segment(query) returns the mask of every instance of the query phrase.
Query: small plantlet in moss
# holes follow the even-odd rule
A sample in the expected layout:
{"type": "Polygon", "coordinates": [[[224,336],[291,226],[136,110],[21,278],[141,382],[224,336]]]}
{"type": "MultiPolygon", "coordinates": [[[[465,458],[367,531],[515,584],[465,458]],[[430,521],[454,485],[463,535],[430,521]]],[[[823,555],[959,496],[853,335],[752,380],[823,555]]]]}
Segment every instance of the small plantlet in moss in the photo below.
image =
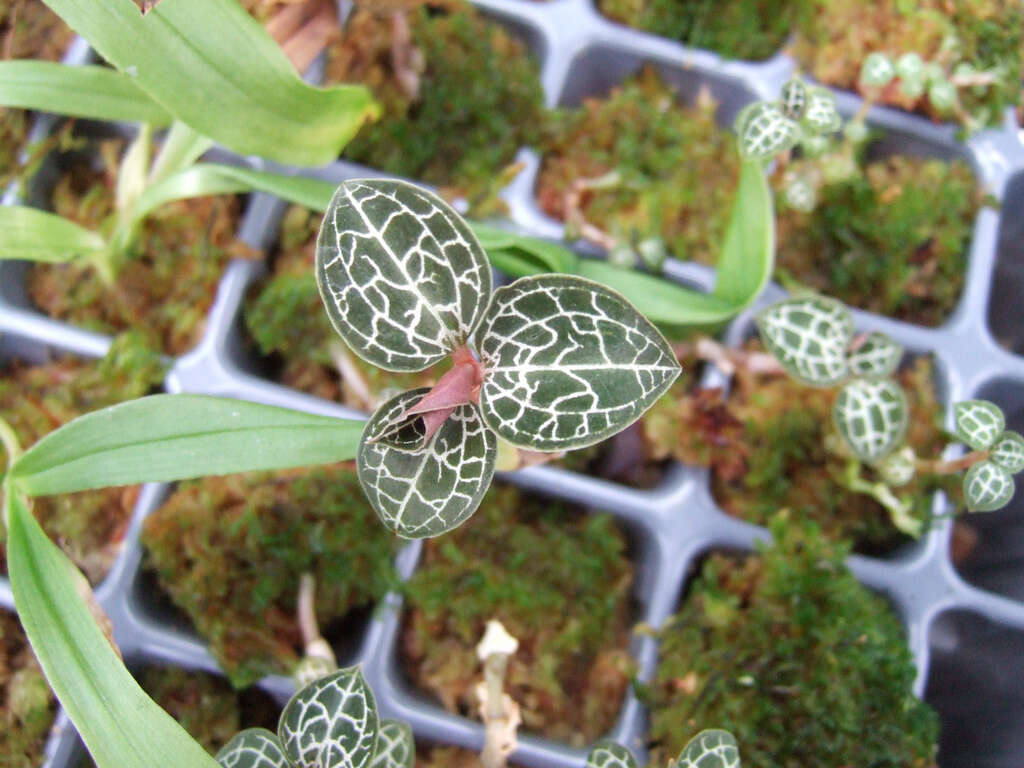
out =
{"type": "Polygon", "coordinates": [[[543,116],[543,99],[538,67],[523,42],[496,23],[485,19],[467,1],[432,0],[403,7],[399,4],[360,3],[347,22],[342,39],[328,51],[327,78],[329,82],[361,82],[370,87],[385,109],[380,121],[365,128],[344,151],[345,158],[394,174],[417,179],[466,197],[474,208],[494,209],[495,180],[503,178],[502,169],[512,163],[519,148],[535,142],[543,116]]]}
{"type": "Polygon", "coordinates": [[[474,650],[488,620],[497,617],[520,642],[520,650],[507,661],[506,692],[520,705],[524,729],[581,746],[605,733],[613,724],[627,683],[629,661],[626,652],[632,567],[625,553],[626,541],[610,516],[570,516],[562,505],[525,498],[512,487],[492,488],[475,517],[445,538],[427,541],[421,566],[405,586],[408,610],[404,640],[406,666],[418,686],[435,694],[448,710],[475,714],[477,703],[472,689],[478,677],[479,661],[474,650]]]}
{"type": "MultiPolygon", "coordinates": [[[[740,768],[741,764],[738,747],[735,739],[731,733],[718,729],[707,729],[698,733],[687,743],[674,761],[669,761],[668,768],[740,768]]],[[[624,746],[612,741],[605,741],[595,746],[588,756],[586,768],[639,768],[639,765],[631,752],[624,746]]]]}
{"type": "Polygon", "coordinates": [[[36,768],[44,762],[43,750],[56,710],[56,702],[15,614],[0,609],[0,760],[5,768],[36,768]]]}
{"type": "Polygon", "coordinates": [[[770,525],[775,544],[744,560],[714,554],[706,560],[678,612],[660,631],[659,667],[649,691],[654,764],[664,764],[703,723],[714,723],[734,733],[749,764],[763,767],[865,765],[893,768],[926,768],[935,764],[938,716],[910,692],[916,672],[900,624],[884,600],[866,591],[846,569],[844,546],[827,542],[813,524],[796,522],[781,515],[770,525]]]}
{"type": "Polygon", "coordinates": [[[301,574],[314,573],[317,582],[316,613],[327,626],[357,608],[371,606],[398,582],[392,564],[394,541],[377,525],[352,469],[340,467],[276,474],[237,475],[182,484],[159,510],[147,519],[141,538],[150,564],[162,586],[210,644],[211,652],[236,687],[243,687],[270,673],[290,673],[298,660],[302,638],[294,618],[301,574]]]}

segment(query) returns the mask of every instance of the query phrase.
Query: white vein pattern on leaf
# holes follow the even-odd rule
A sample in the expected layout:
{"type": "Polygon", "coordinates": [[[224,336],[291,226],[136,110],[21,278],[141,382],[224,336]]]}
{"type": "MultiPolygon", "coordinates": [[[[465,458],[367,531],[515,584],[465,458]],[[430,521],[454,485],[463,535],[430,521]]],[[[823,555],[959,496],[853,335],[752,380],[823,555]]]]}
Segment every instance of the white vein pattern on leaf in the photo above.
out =
{"type": "Polygon", "coordinates": [[[632,311],[627,322],[618,319],[601,303],[617,301],[609,296],[578,285],[531,285],[527,288],[513,286],[496,293],[482,333],[481,356],[486,373],[480,403],[501,435],[518,437],[523,443],[537,437],[551,442],[584,440],[624,426],[647,407],[666,382],[673,380],[680,369],[638,324],[632,311]],[[554,312],[538,317],[518,307],[531,301],[538,293],[549,298],[554,312]],[[603,373],[614,376],[617,385],[624,388],[616,403],[608,392],[602,394],[596,388],[603,373]],[[613,334],[629,343],[609,350],[608,340],[613,334]],[[587,302],[579,309],[570,309],[566,304],[587,294],[587,302]],[[562,393],[541,392],[542,387],[552,387],[562,393]]]}
{"type": "Polygon", "coordinates": [[[896,368],[903,351],[901,346],[883,334],[875,332],[870,334],[863,344],[849,355],[848,360],[851,372],[855,375],[870,376],[887,376],[896,368]]]}
{"type": "Polygon", "coordinates": [[[800,377],[812,382],[831,383],[843,377],[847,371],[846,350],[852,331],[844,311],[821,305],[813,301],[783,303],[770,308],[761,317],[761,327],[780,362],[791,365],[800,377]],[[810,316],[803,320],[795,320],[791,317],[801,315],[810,316]]]}
{"type": "Polygon", "coordinates": [[[844,435],[860,457],[869,460],[877,459],[893,448],[902,436],[906,421],[906,404],[902,392],[896,384],[887,380],[875,381],[855,380],[845,385],[836,399],[836,420],[844,435]],[[882,421],[882,430],[877,429],[874,423],[877,417],[882,421]]]}
{"type": "Polygon", "coordinates": [[[378,738],[374,757],[367,768],[403,768],[412,764],[412,737],[406,726],[396,721],[390,720],[381,723],[378,732],[378,738]]]}
{"type": "Polygon", "coordinates": [[[460,224],[411,187],[403,187],[403,194],[415,195],[417,200],[431,207],[429,213],[415,213],[396,195],[372,186],[351,183],[343,188],[350,209],[362,220],[363,232],[339,225],[338,216],[345,211],[340,205],[334,216],[336,255],[323,263],[324,272],[338,276],[326,279],[327,288],[340,314],[348,319],[348,333],[358,338],[361,348],[376,351],[390,362],[431,359],[446,354],[469,335],[490,289],[489,267],[484,259],[474,257],[474,247],[459,231],[460,224]],[[396,206],[380,224],[373,221],[366,209],[369,204],[384,199],[396,206]],[[419,224],[416,242],[410,245],[388,231],[408,224],[409,216],[419,224]],[[405,347],[399,350],[381,341],[396,334],[405,340],[405,347]],[[452,238],[442,243],[436,233],[438,221],[452,238]],[[378,264],[373,252],[379,248],[388,256],[386,265],[378,264]],[[451,260],[454,250],[463,252],[457,269],[451,260]],[[369,271],[370,279],[353,274],[359,268],[369,271]],[[405,252],[399,255],[391,243],[401,243],[405,252]],[[365,311],[369,318],[348,317],[365,311]],[[385,272],[385,266],[397,273],[389,277],[385,272]],[[446,299],[446,282],[452,287],[446,299]]]}
{"type": "Polygon", "coordinates": [[[825,94],[813,88],[808,95],[807,107],[803,119],[818,131],[826,131],[837,130],[839,123],[839,117],[830,94],[825,94]]]}
{"type": "MultiPolygon", "coordinates": [[[[416,452],[399,451],[381,443],[365,443],[360,450],[361,477],[371,502],[386,525],[406,537],[434,535],[454,527],[474,511],[493,471],[495,444],[493,435],[484,425],[475,406],[465,405],[457,408],[428,444],[416,452]]],[[[416,390],[399,396],[394,407],[381,416],[382,422],[418,402],[426,390],[416,390]]]]}
{"type": "Polygon", "coordinates": [[[225,768],[290,768],[274,734],[256,728],[241,732],[233,737],[218,754],[216,759],[225,768]]]}
{"type": "Polygon", "coordinates": [[[1016,473],[1024,469],[1024,441],[1018,433],[1003,433],[991,450],[991,459],[1004,469],[1012,473],[1016,473]]]}
{"type": "Polygon", "coordinates": [[[798,126],[769,104],[764,107],[752,113],[747,123],[743,128],[742,138],[747,154],[760,157],[773,154],[795,141],[798,134],[798,126]]]}
{"type": "Polygon", "coordinates": [[[1005,425],[1004,421],[991,405],[984,402],[968,401],[955,404],[955,417],[958,429],[967,439],[968,444],[977,449],[981,449],[990,446],[1002,432],[1005,425]]]}
{"type": "Polygon", "coordinates": [[[1009,501],[1014,492],[1015,486],[1013,478],[1004,470],[988,461],[974,466],[965,479],[966,483],[965,495],[971,505],[977,507],[1000,506],[1009,501]]]}
{"type": "Polygon", "coordinates": [[[677,764],[676,768],[739,768],[740,764],[739,752],[735,741],[729,733],[720,731],[712,731],[699,734],[686,747],[677,764]]]}
{"type": "Polygon", "coordinates": [[[371,729],[371,722],[374,718],[360,674],[345,671],[307,686],[309,695],[301,699],[292,699],[282,720],[282,735],[286,736],[283,746],[287,755],[298,758],[298,768],[362,768],[371,757],[376,738],[375,728],[371,729]],[[331,699],[340,695],[341,705],[329,708],[323,699],[331,699]],[[348,712],[349,708],[355,708],[355,715],[348,712]]]}
{"type": "Polygon", "coordinates": [[[635,758],[629,750],[621,744],[613,743],[607,743],[596,746],[589,755],[586,768],[637,768],[637,763],[635,758]]]}

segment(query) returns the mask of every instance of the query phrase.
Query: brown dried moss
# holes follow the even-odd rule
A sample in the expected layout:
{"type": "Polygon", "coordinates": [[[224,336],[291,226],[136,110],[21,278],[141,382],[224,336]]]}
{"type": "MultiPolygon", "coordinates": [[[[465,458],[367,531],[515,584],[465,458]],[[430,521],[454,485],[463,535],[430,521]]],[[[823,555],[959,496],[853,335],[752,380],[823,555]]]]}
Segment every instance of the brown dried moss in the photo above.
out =
{"type": "Polygon", "coordinates": [[[0,609],[0,764],[6,768],[36,768],[43,763],[43,750],[56,710],[56,702],[15,614],[0,609]]]}

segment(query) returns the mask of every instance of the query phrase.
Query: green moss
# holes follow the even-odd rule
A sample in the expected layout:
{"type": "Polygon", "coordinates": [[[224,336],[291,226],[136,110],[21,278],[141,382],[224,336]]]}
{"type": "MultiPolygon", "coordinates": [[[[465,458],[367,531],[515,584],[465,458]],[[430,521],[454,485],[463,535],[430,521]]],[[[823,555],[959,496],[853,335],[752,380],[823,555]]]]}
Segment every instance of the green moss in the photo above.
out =
{"type": "Polygon", "coordinates": [[[937,714],[911,694],[915,671],[902,628],[885,601],[863,588],[844,566],[845,548],[828,543],[813,524],[802,524],[778,515],[771,526],[776,545],[742,561],[716,554],[708,557],[682,605],[660,633],[660,662],[651,690],[651,737],[655,743],[654,764],[664,764],[664,756],[677,754],[687,740],[709,724],[732,731],[739,742],[745,766],[796,768],[858,766],[881,768],[923,768],[934,765],[938,725],[937,714]]]}
{"type": "Polygon", "coordinates": [[[512,487],[494,487],[487,494],[478,512],[465,524],[443,538],[426,540],[421,565],[406,586],[408,611],[404,633],[405,665],[419,687],[436,695],[447,709],[476,717],[474,687],[481,677],[475,650],[488,620],[497,617],[520,643],[519,652],[510,660],[506,689],[521,707],[525,729],[581,746],[597,738],[612,726],[626,685],[628,660],[626,650],[633,568],[627,557],[625,538],[609,515],[575,515],[559,503],[524,497],[512,487]]]}
{"type": "Polygon", "coordinates": [[[729,59],[765,59],[779,51],[790,33],[810,4],[808,0],[674,0],[598,0],[601,12],[628,25],[659,35],[681,41],[692,47],[710,49],[729,59]]]}
{"type": "Polygon", "coordinates": [[[578,182],[597,179],[614,172],[618,180],[599,189],[586,189],[580,198],[579,210],[587,221],[620,242],[632,244],[654,235],[662,238],[675,257],[710,263],[724,238],[740,163],[730,133],[720,129],[715,120],[716,105],[707,93],[700,95],[692,108],[678,105],[674,91],[648,66],[603,98],[586,100],[580,109],[558,111],[543,143],[544,160],[538,181],[538,199],[545,213],[566,220],[573,212],[569,200],[578,182]]]}
{"type": "MultiPolygon", "coordinates": [[[[862,63],[871,52],[884,52],[895,58],[905,52],[915,52],[927,61],[941,61],[948,72],[954,72],[959,65],[967,64],[979,71],[998,71],[1000,76],[994,85],[980,89],[960,88],[958,92],[963,108],[990,126],[1000,125],[1007,107],[1020,102],[1021,48],[1024,8],[1014,0],[881,0],[867,4],[857,0],[814,0],[812,12],[804,16],[793,49],[794,55],[816,80],[853,91],[856,87],[862,63]],[[957,41],[953,48],[943,48],[946,40],[957,41]]],[[[897,84],[880,94],[883,103],[935,114],[926,96],[911,98],[901,93],[897,84]]]]}
{"type": "Polygon", "coordinates": [[[329,51],[328,82],[361,82],[369,86],[385,109],[381,119],[361,131],[343,152],[346,158],[385,171],[453,189],[476,202],[491,195],[503,168],[513,161],[518,147],[534,142],[543,114],[543,97],[537,66],[523,43],[498,24],[485,20],[467,3],[436,0],[403,12],[411,33],[412,59],[422,58],[416,99],[400,86],[392,66],[392,18],[366,9],[357,9],[347,23],[342,41],[329,51]]]}
{"type": "Polygon", "coordinates": [[[823,188],[816,209],[810,213],[787,210],[779,213],[777,265],[798,281],[856,307],[923,325],[940,325],[956,305],[962,291],[968,251],[975,215],[983,200],[970,168],[961,161],[950,162],[906,156],[895,156],[864,164],[863,173],[823,188]]]}
{"type": "Polygon", "coordinates": [[[353,469],[340,466],[273,474],[236,475],[181,484],[164,505],[146,520],[142,536],[149,568],[156,572],[160,585],[194,625],[233,684],[241,688],[270,673],[289,673],[299,657],[300,637],[294,613],[300,575],[312,572],[317,581],[316,608],[323,629],[357,608],[371,606],[398,582],[392,565],[395,543],[366,502],[353,469]]]}
{"type": "MultiPolygon", "coordinates": [[[[164,365],[157,354],[143,342],[140,333],[127,333],[115,339],[106,357],[99,361],[89,362],[66,358],[50,363],[30,366],[15,362],[7,367],[0,378],[0,415],[14,430],[22,447],[27,448],[56,428],[82,414],[144,395],[160,384],[164,374],[164,365]]],[[[122,535],[133,510],[136,488],[115,488],[34,499],[33,508],[45,531],[56,541],[95,584],[103,578],[120,548],[122,535]]],[[[6,573],[5,551],[0,546],[0,569],[6,573]]],[[[0,446],[0,469],[6,468],[7,456],[0,446]]],[[[6,540],[5,531],[0,526],[0,544],[6,540]]]]}
{"type": "Polygon", "coordinates": [[[0,764],[5,768],[35,768],[43,763],[43,750],[56,709],[56,702],[15,614],[0,610],[0,764]]]}

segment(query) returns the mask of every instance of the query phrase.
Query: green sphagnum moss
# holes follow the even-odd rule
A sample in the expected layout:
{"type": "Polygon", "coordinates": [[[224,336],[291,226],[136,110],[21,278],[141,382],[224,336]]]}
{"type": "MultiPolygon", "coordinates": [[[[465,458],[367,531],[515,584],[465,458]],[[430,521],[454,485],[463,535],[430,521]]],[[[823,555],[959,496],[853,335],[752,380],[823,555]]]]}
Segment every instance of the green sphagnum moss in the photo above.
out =
{"type": "Polygon", "coordinates": [[[56,701],[36,660],[16,616],[0,609],[0,764],[5,768],[36,768],[44,762],[43,750],[56,710],[56,701]]]}

